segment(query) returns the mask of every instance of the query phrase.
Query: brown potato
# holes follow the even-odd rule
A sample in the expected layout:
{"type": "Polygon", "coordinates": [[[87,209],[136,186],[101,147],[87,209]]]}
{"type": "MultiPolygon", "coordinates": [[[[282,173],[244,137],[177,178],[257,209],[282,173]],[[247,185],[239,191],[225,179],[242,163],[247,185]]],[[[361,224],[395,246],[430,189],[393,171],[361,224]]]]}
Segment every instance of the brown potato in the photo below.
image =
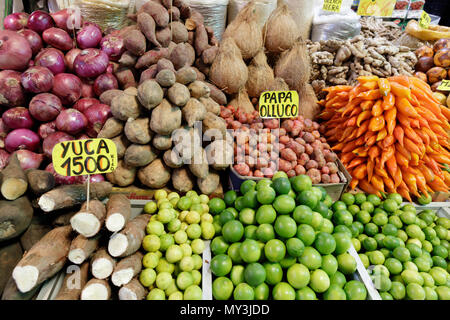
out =
{"type": "Polygon", "coordinates": [[[432,84],[447,78],[447,71],[441,67],[433,67],[427,71],[428,82],[432,84]]]}
{"type": "Polygon", "coordinates": [[[425,57],[433,57],[434,53],[433,48],[432,48],[428,46],[423,46],[419,48],[415,51],[415,53],[418,58],[425,57]]]}
{"type": "Polygon", "coordinates": [[[415,67],[416,71],[424,72],[425,73],[434,66],[434,62],[433,57],[420,57],[415,67]]]}
{"type": "Polygon", "coordinates": [[[434,57],[434,63],[436,66],[446,68],[450,66],[450,48],[443,48],[436,53],[434,57]]]}
{"type": "Polygon", "coordinates": [[[437,41],[436,41],[433,47],[434,52],[438,52],[440,50],[444,48],[450,48],[450,39],[446,38],[444,38],[437,41]]]}

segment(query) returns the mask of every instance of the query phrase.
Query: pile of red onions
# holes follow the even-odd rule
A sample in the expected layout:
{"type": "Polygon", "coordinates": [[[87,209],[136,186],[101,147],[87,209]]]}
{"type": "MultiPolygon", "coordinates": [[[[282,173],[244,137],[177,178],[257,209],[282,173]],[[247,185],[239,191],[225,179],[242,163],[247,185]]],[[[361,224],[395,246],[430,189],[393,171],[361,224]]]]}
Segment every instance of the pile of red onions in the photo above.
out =
{"type": "MultiPolygon", "coordinates": [[[[5,17],[3,24],[5,30],[0,30],[0,118],[0,170],[6,165],[11,154],[16,153],[23,169],[36,168],[45,168],[54,174],[59,184],[84,183],[88,177],[62,177],[54,172],[51,160],[53,147],[58,143],[70,140],[95,138],[108,118],[112,116],[109,106],[101,103],[98,98],[104,91],[120,88],[117,79],[113,73],[112,61],[118,61],[125,50],[123,39],[115,35],[105,35],[97,24],[83,21],[79,10],[66,9],[50,14],[43,11],[36,11],[30,14],[24,13],[15,13],[5,17]]],[[[103,175],[90,176],[92,182],[104,181],[103,175]]]]}

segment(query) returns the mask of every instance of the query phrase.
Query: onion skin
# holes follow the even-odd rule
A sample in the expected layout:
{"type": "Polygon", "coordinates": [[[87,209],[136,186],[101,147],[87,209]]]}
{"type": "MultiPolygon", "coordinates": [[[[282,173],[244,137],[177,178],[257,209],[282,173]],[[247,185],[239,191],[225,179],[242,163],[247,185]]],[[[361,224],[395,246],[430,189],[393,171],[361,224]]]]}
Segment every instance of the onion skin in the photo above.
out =
{"type": "Polygon", "coordinates": [[[43,40],[48,44],[58,49],[65,51],[67,51],[73,48],[73,40],[65,30],[58,28],[53,27],[44,31],[42,35],[43,40]]]}
{"type": "Polygon", "coordinates": [[[60,113],[56,119],[56,126],[59,131],[62,131],[73,135],[81,132],[88,125],[88,121],[85,115],[79,111],[75,109],[65,109],[60,113]]]}
{"type": "Polygon", "coordinates": [[[61,10],[51,14],[52,17],[57,27],[69,32],[75,30],[75,29],[79,29],[82,24],[82,18],[79,10],[76,10],[69,8],[61,10]]]}
{"type": "Polygon", "coordinates": [[[55,179],[55,184],[58,185],[63,185],[78,184],[79,182],[79,177],[75,176],[64,176],[60,175],[55,171],[52,163],[50,163],[45,169],[45,171],[50,172],[52,173],[55,179]]]}
{"type": "Polygon", "coordinates": [[[18,32],[18,33],[25,37],[29,44],[32,51],[32,55],[36,55],[43,47],[43,43],[42,39],[40,35],[34,31],[30,29],[23,29],[19,31],[18,32]]]}
{"type": "Polygon", "coordinates": [[[29,15],[27,13],[23,12],[19,12],[17,13],[13,13],[5,17],[3,22],[4,28],[4,29],[8,30],[17,31],[22,29],[26,27],[28,22],[29,15]]]}
{"type": "Polygon", "coordinates": [[[10,70],[5,70],[0,72],[0,105],[8,107],[12,107],[22,105],[25,103],[25,93],[23,88],[21,84],[21,74],[18,72],[10,70]]]}
{"type": "Polygon", "coordinates": [[[82,84],[81,80],[76,76],[72,74],[64,73],[60,73],[55,76],[54,80],[54,84],[53,88],[52,93],[59,97],[64,105],[71,105],[75,103],[81,96],[82,84]]]}
{"type": "Polygon", "coordinates": [[[10,155],[9,153],[2,149],[0,149],[0,170],[4,168],[8,164],[10,155]]]}
{"type": "Polygon", "coordinates": [[[94,23],[86,22],[81,29],[77,34],[76,40],[77,40],[78,47],[82,49],[93,48],[97,47],[102,39],[102,32],[99,26],[94,23]]]}
{"type": "Polygon", "coordinates": [[[109,34],[111,35],[106,35],[100,42],[100,47],[102,51],[106,53],[111,61],[118,61],[126,49],[125,48],[123,39],[120,37],[116,36],[109,34]]]}
{"type": "Polygon", "coordinates": [[[27,69],[21,76],[21,83],[25,90],[34,93],[38,93],[47,92],[51,90],[53,86],[54,75],[48,68],[40,66],[34,66],[27,69]]]}
{"type": "Polygon", "coordinates": [[[29,129],[16,129],[10,132],[7,136],[5,140],[5,147],[8,152],[12,152],[17,150],[24,149],[34,151],[40,146],[40,140],[38,135],[34,132],[29,129]]]}
{"type": "Polygon", "coordinates": [[[84,114],[88,120],[88,127],[87,131],[88,135],[92,137],[96,137],[102,128],[108,118],[112,117],[111,111],[109,106],[105,104],[96,104],[88,108],[84,113],[84,114]]]}
{"type": "Polygon", "coordinates": [[[54,120],[59,114],[63,109],[61,100],[55,95],[50,93],[42,93],[33,97],[33,98],[30,102],[29,106],[29,110],[32,116],[37,120],[43,122],[48,122],[54,120]]]}
{"type": "Polygon", "coordinates": [[[108,90],[114,89],[118,89],[119,87],[118,82],[116,78],[113,74],[109,73],[104,73],[96,78],[93,88],[96,95],[99,96],[104,92],[108,90]]]}
{"type": "Polygon", "coordinates": [[[19,129],[24,128],[29,129],[33,126],[34,122],[29,110],[23,107],[16,107],[8,110],[3,113],[2,118],[3,122],[8,128],[15,129],[19,129]]]}
{"type": "Polygon", "coordinates": [[[86,134],[84,133],[80,133],[82,134],[78,134],[75,138],[77,140],[87,140],[92,138],[90,137],[86,134]]]}
{"type": "Polygon", "coordinates": [[[96,77],[105,72],[107,68],[109,63],[109,59],[106,53],[102,51],[97,49],[90,48],[84,50],[75,58],[74,63],[74,69],[76,74],[81,77],[86,78],[92,78],[96,77]]]}
{"type": "Polygon", "coordinates": [[[7,127],[5,123],[3,121],[1,117],[0,119],[0,138],[4,138],[6,137],[8,133],[11,129],[7,127]]]}
{"type": "Polygon", "coordinates": [[[105,181],[105,179],[103,175],[99,174],[94,174],[96,175],[86,175],[78,176],[78,183],[82,184],[87,183],[88,179],[90,180],[90,183],[96,183],[100,182],[105,181]]]}
{"type": "Polygon", "coordinates": [[[52,151],[55,145],[61,142],[67,141],[74,140],[74,137],[64,132],[57,131],[57,132],[51,134],[46,138],[44,140],[42,145],[43,149],[45,155],[51,159],[52,157],[52,151]]]}
{"type": "Polygon", "coordinates": [[[98,99],[92,98],[83,98],[79,100],[74,104],[73,108],[79,111],[84,114],[85,111],[90,107],[96,104],[100,104],[100,102],[98,99]]]}
{"type": "Polygon", "coordinates": [[[31,151],[27,150],[18,150],[13,153],[17,154],[18,159],[23,170],[32,169],[38,169],[44,159],[44,155],[42,154],[35,153],[31,151]]]}
{"type": "Polygon", "coordinates": [[[28,28],[33,30],[40,34],[46,30],[54,26],[54,22],[51,16],[47,13],[43,11],[39,10],[35,11],[29,16],[27,26],[28,28]]]}
{"type": "Polygon", "coordinates": [[[46,67],[55,75],[59,74],[64,72],[66,68],[65,63],[64,54],[60,50],[53,48],[46,48],[39,52],[35,58],[35,65],[40,66],[46,67]]]}
{"type": "Polygon", "coordinates": [[[47,123],[41,124],[38,130],[38,134],[40,138],[44,140],[45,139],[51,134],[57,132],[56,125],[56,121],[52,121],[47,123]]]}
{"type": "Polygon", "coordinates": [[[86,79],[82,79],[82,97],[85,98],[94,98],[95,96],[94,90],[93,87],[93,81],[91,80],[86,79]]]}
{"type": "Polygon", "coordinates": [[[82,50],[77,48],[74,48],[72,49],[66,53],[65,58],[65,62],[66,66],[69,71],[74,71],[73,67],[73,63],[76,57],[82,50]]]}
{"type": "Polygon", "coordinates": [[[0,69],[9,70],[14,70],[19,71],[23,70],[27,67],[30,60],[32,56],[32,51],[29,43],[25,37],[17,32],[9,30],[0,30],[0,69]]]}

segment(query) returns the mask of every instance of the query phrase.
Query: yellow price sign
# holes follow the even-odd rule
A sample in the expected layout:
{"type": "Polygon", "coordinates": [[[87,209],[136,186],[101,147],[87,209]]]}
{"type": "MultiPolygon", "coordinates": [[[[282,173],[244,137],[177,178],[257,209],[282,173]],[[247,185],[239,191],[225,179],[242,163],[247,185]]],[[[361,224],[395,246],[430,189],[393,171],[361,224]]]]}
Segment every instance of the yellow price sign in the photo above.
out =
{"type": "Polygon", "coordinates": [[[322,10],[326,11],[339,13],[341,9],[342,1],[343,0],[324,0],[324,4],[322,10]]]}
{"type": "Polygon", "coordinates": [[[298,117],[299,113],[299,96],[297,91],[266,91],[261,94],[259,101],[259,113],[261,118],[291,118],[298,117]]]}
{"type": "Polygon", "coordinates": [[[396,2],[396,0],[361,0],[358,7],[357,14],[361,16],[368,16],[387,17],[391,17],[393,13],[396,2]]]}
{"type": "Polygon", "coordinates": [[[98,174],[102,174],[112,172],[116,169],[118,161],[116,145],[111,139],[87,139],[85,140],[74,140],[61,142],[54,146],[52,153],[52,159],[54,168],[57,173],[64,176],[74,176],[98,174]]]}
{"type": "Polygon", "coordinates": [[[431,21],[431,17],[423,10],[421,16],[419,20],[419,24],[421,28],[426,29],[428,29],[431,21]]]}
{"type": "Polygon", "coordinates": [[[441,84],[438,86],[437,90],[446,91],[450,91],[450,80],[442,80],[441,84]]]}

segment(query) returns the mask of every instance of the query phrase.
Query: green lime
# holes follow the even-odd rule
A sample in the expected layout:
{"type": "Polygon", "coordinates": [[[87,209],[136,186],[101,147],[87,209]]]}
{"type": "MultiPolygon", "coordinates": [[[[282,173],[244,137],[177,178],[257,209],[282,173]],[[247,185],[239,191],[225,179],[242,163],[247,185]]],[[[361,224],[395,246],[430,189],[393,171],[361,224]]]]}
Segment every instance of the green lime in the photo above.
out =
{"type": "Polygon", "coordinates": [[[156,202],[152,201],[150,201],[146,203],[144,207],[144,212],[147,214],[151,214],[155,213],[158,209],[156,202]]]}
{"type": "Polygon", "coordinates": [[[404,242],[406,242],[408,240],[408,236],[405,231],[400,229],[399,231],[398,229],[397,237],[403,241],[404,242]]]}
{"type": "Polygon", "coordinates": [[[159,250],[161,245],[161,243],[160,238],[156,235],[149,235],[145,236],[142,242],[142,246],[145,251],[150,252],[155,252],[159,250]]]}
{"type": "Polygon", "coordinates": [[[390,199],[394,200],[399,205],[401,205],[403,201],[403,199],[401,195],[397,193],[391,193],[393,194],[389,194],[387,198],[390,199]]]}
{"type": "Polygon", "coordinates": [[[394,226],[398,229],[402,228],[403,224],[400,217],[399,216],[391,215],[393,216],[389,216],[388,220],[388,224],[390,224],[394,226]]]}
{"type": "Polygon", "coordinates": [[[296,199],[297,202],[302,205],[305,205],[311,208],[312,209],[316,207],[319,201],[319,198],[314,193],[312,190],[307,190],[300,193],[299,193],[296,199]]]}
{"type": "Polygon", "coordinates": [[[288,214],[292,212],[295,208],[295,200],[289,196],[287,195],[278,195],[273,203],[274,210],[275,209],[276,210],[278,214],[288,214]]]}
{"type": "Polygon", "coordinates": [[[383,246],[388,249],[390,250],[394,250],[396,248],[400,246],[400,239],[391,235],[387,235],[383,240],[383,246]]]}
{"type": "Polygon", "coordinates": [[[317,231],[318,231],[322,228],[324,219],[320,213],[316,212],[313,211],[313,218],[311,224],[312,227],[317,231]]]}
{"type": "Polygon", "coordinates": [[[414,300],[425,300],[426,295],[424,290],[423,287],[416,283],[409,283],[406,287],[406,293],[409,299],[414,300]]]}
{"type": "Polygon", "coordinates": [[[326,272],[320,269],[318,269],[311,272],[310,281],[310,287],[317,293],[322,293],[326,291],[330,286],[330,281],[329,277],[326,272]]]}
{"type": "Polygon", "coordinates": [[[300,239],[296,238],[291,238],[286,241],[286,248],[289,255],[293,257],[300,257],[303,253],[305,247],[303,242],[300,239]]]}
{"type": "Polygon", "coordinates": [[[276,193],[280,195],[283,194],[288,194],[291,189],[291,184],[288,178],[282,177],[281,177],[272,181],[272,186],[276,193]]]}
{"type": "Polygon", "coordinates": [[[300,289],[306,287],[310,281],[310,273],[309,271],[304,265],[300,264],[295,264],[291,266],[290,266],[287,272],[287,280],[288,282],[292,287],[296,289],[300,289]]]}
{"type": "Polygon", "coordinates": [[[255,220],[255,212],[254,210],[249,208],[244,208],[246,209],[241,210],[239,214],[239,220],[245,225],[250,225],[254,224],[255,220]]]}
{"type": "Polygon", "coordinates": [[[381,200],[378,196],[373,194],[369,194],[367,197],[367,201],[373,204],[375,208],[381,204],[381,200]]]}
{"type": "Polygon", "coordinates": [[[422,197],[417,198],[417,201],[422,205],[426,205],[431,203],[432,199],[431,195],[426,196],[424,195],[420,196],[422,197]]]}
{"type": "Polygon", "coordinates": [[[336,201],[332,206],[333,211],[336,212],[341,210],[345,210],[347,209],[347,205],[342,201],[336,201]]]}
{"type": "Polygon", "coordinates": [[[330,254],[335,251],[336,247],[336,243],[335,239],[331,234],[323,232],[319,232],[316,237],[314,244],[315,248],[323,255],[327,255],[330,254]]]}
{"type": "Polygon", "coordinates": [[[210,246],[211,250],[214,255],[217,255],[226,253],[229,247],[228,243],[226,242],[222,236],[218,236],[213,239],[210,246]]]}
{"type": "Polygon", "coordinates": [[[236,220],[232,220],[234,221],[229,221],[223,226],[222,230],[222,234],[225,240],[228,242],[232,243],[240,241],[244,234],[244,228],[241,222],[236,220]]]}
{"type": "Polygon", "coordinates": [[[241,210],[245,208],[244,199],[244,197],[243,196],[239,196],[235,201],[235,209],[240,211],[241,210]]]}
{"type": "Polygon", "coordinates": [[[243,201],[242,199],[245,208],[252,208],[252,209],[256,208],[258,204],[256,196],[257,195],[257,191],[253,190],[249,190],[248,192],[243,195],[243,201]]]}
{"type": "Polygon", "coordinates": [[[316,294],[315,293],[312,289],[308,287],[304,287],[304,288],[297,290],[296,295],[296,300],[317,300],[316,294]]]}
{"type": "Polygon", "coordinates": [[[347,296],[348,301],[349,300],[366,300],[367,296],[367,290],[362,282],[355,280],[351,280],[344,285],[344,290],[347,296]]]}
{"type": "Polygon", "coordinates": [[[287,269],[291,266],[297,262],[297,258],[287,255],[279,262],[280,264],[283,269],[287,269]]]}
{"type": "Polygon", "coordinates": [[[255,262],[259,260],[261,256],[261,249],[257,241],[251,239],[247,239],[242,242],[240,246],[239,253],[241,257],[245,262],[250,263],[255,262]]]}
{"type": "Polygon", "coordinates": [[[334,238],[336,243],[336,248],[335,253],[337,254],[341,254],[348,251],[348,250],[351,246],[351,239],[348,235],[348,234],[340,232],[335,232],[333,235],[334,238]]]}
{"type": "Polygon", "coordinates": [[[303,242],[305,246],[309,246],[314,242],[315,238],[315,231],[310,225],[304,224],[302,224],[298,226],[296,236],[303,242]]]}
{"type": "Polygon", "coordinates": [[[371,277],[372,281],[374,284],[376,289],[381,292],[385,292],[390,290],[392,286],[392,283],[388,276],[381,274],[377,275],[372,275],[371,277]]]}
{"type": "Polygon", "coordinates": [[[362,245],[366,251],[373,251],[377,249],[377,242],[374,238],[370,237],[366,237],[362,242],[362,245]]]}
{"type": "Polygon", "coordinates": [[[191,198],[187,197],[188,196],[183,196],[178,200],[177,205],[178,209],[183,210],[189,210],[192,205],[192,201],[191,198]]]}
{"type": "Polygon", "coordinates": [[[366,269],[370,266],[370,262],[368,256],[365,254],[360,254],[362,253],[358,254],[359,257],[363,264],[366,269]]]}
{"type": "Polygon", "coordinates": [[[224,195],[224,200],[227,206],[227,207],[234,206],[234,204],[237,198],[237,194],[235,190],[228,190],[224,195]]]}
{"type": "Polygon", "coordinates": [[[382,265],[383,264],[385,260],[385,256],[384,255],[381,251],[377,250],[373,251],[368,253],[370,254],[368,256],[371,263],[372,264],[378,265],[382,265]]]}
{"type": "Polygon", "coordinates": [[[355,196],[353,194],[349,193],[343,193],[341,197],[341,201],[342,201],[348,206],[353,205],[355,202],[355,196]]]}
{"type": "Polygon", "coordinates": [[[252,287],[246,283],[240,283],[235,287],[233,295],[234,300],[254,300],[255,295],[254,291],[252,287]]]}
{"type": "Polygon", "coordinates": [[[359,252],[361,248],[361,243],[358,239],[354,238],[352,238],[351,241],[352,242],[354,249],[355,247],[356,252],[359,252]]]}
{"type": "Polygon", "coordinates": [[[310,177],[306,175],[298,175],[300,176],[293,177],[292,180],[292,188],[298,193],[300,193],[304,191],[309,190],[312,188],[312,181],[310,177]]]}
{"type": "Polygon", "coordinates": [[[378,233],[378,229],[379,230],[377,225],[371,222],[365,225],[365,231],[366,235],[374,237],[372,236],[374,236],[378,233]]]}
{"type": "Polygon", "coordinates": [[[422,256],[420,257],[418,257],[413,260],[414,264],[416,264],[417,267],[420,272],[427,272],[431,269],[432,265],[432,260],[430,261],[426,258],[422,256]]]}
{"type": "MultiPolygon", "coordinates": [[[[439,300],[439,297],[436,291],[437,289],[438,288],[434,289],[430,287],[424,287],[425,293],[425,300],[439,300]]],[[[446,300],[449,300],[450,298],[449,299],[446,300]]]]}
{"type": "Polygon", "coordinates": [[[313,217],[313,212],[311,208],[307,206],[303,205],[298,205],[295,209],[293,213],[293,217],[296,222],[300,224],[311,224],[313,217]]]}
{"type": "Polygon", "coordinates": [[[439,225],[434,228],[439,239],[444,240],[446,240],[448,236],[448,230],[442,226],[439,225]]]}
{"type": "Polygon", "coordinates": [[[395,300],[403,300],[406,294],[406,289],[403,283],[397,281],[393,281],[389,292],[395,300]]]}
{"type": "Polygon", "coordinates": [[[274,300],[295,300],[296,294],[295,290],[287,283],[285,282],[281,282],[277,284],[273,287],[272,294],[274,300]]]}
{"type": "Polygon", "coordinates": [[[347,275],[347,274],[351,274],[355,272],[356,268],[356,261],[353,256],[352,256],[348,253],[344,253],[337,256],[338,266],[338,270],[347,275]]]}
{"type": "Polygon", "coordinates": [[[254,287],[258,286],[266,280],[266,271],[264,267],[260,264],[255,262],[251,263],[245,267],[244,275],[245,281],[249,284],[254,287]]]}
{"type": "Polygon", "coordinates": [[[259,224],[272,224],[275,220],[277,215],[275,209],[271,206],[273,205],[261,205],[256,212],[256,222],[259,224]]]}
{"type": "Polygon", "coordinates": [[[387,259],[386,259],[384,264],[388,269],[390,273],[391,274],[395,275],[400,274],[403,270],[403,266],[401,262],[398,259],[394,258],[389,258],[387,259]]]}
{"type": "Polygon", "coordinates": [[[386,292],[380,292],[380,296],[382,299],[383,300],[394,300],[394,299],[390,293],[386,292]]]}
{"type": "Polygon", "coordinates": [[[360,210],[356,215],[356,217],[357,221],[358,221],[365,225],[371,221],[371,217],[370,213],[364,210],[360,210]]]}
{"type": "Polygon", "coordinates": [[[433,278],[436,284],[436,285],[440,286],[442,285],[446,285],[448,276],[448,274],[446,270],[440,267],[436,267],[435,265],[429,272],[429,273],[433,278]]]}
{"type": "Polygon", "coordinates": [[[257,228],[256,233],[256,235],[257,239],[265,243],[266,242],[270,240],[275,238],[275,233],[272,225],[270,224],[262,224],[257,228]]]}
{"type": "Polygon", "coordinates": [[[273,181],[281,177],[286,178],[288,178],[288,175],[283,171],[278,171],[273,175],[272,180],[273,181]]]}
{"type": "Polygon", "coordinates": [[[255,298],[255,300],[268,300],[270,292],[270,290],[267,284],[265,283],[263,283],[254,288],[255,298]]]}
{"type": "Polygon", "coordinates": [[[333,201],[331,197],[327,194],[323,200],[322,202],[329,208],[331,208],[331,207],[333,203],[333,201]]]}
{"type": "Polygon", "coordinates": [[[443,268],[443,269],[447,269],[448,267],[448,265],[445,259],[440,256],[433,256],[432,258],[433,266],[437,266],[443,268]]]}
{"type": "Polygon", "coordinates": [[[220,277],[227,275],[231,270],[232,266],[232,262],[230,257],[224,254],[220,254],[215,256],[211,259],[210,265],[211,271],[215,276],[220,277]]]}
{"type": "Polygon", "coordinates": [[[436,224],[441,226],[447,229],[450,229],[450,219],[443,217],[438,217],[436,221],[436,224]]]}
{"type": "Polygon", "coordinates": [[[342,288],[343,288],[345,284],[347,281],[344,274],[339,271],[337,271],[331,276],[330,277],[330,286],[332,285],[336,285],[342,288]]]}
{"type": "Polygon", "coordinates": [[[365,194],[363,193],[358,193],[354,195],[355,197],[355,202],[357,205],[361,205],[363,202],[367,201],[367,198],[365,194]]]}
{"type": "Polygon", "coordinates": [[[382,228],[382,233],[387,236],[389,235],[392,236],[396,237],[397,235],[398,230],[397,227],[392,224],[388,223],[389,224],[385,224],[382,228]]]}
{"type": "Polygon", "coordinates": [[[380,213],[376,213],[373,217],[372,220],[375,224],[379,226],[383,226],[387,224],[388,222],[388,218],[387,214],[379,212],[380,213]]]}
{"type": "Polygon", "coordinates": [[[348,235],[350,237],[352,237],[352,233],[350,229],[346,226],[342,225],[339,225],[334,228],[334,233],[344,233],[348,235]]]}
{"type": "Polygon", "coordinates": [[[272,181],[269,179],[262,179],[258,181],[256,185],[256,189],[257,191],[262,188],[265,187],[271,187],[272,185],[272,181]]]}
{"type": "Polygon", "coordinates": [[[379,233],[375,235],[374,238],[375,239],[377,243],[377,247],[382,248],[384,247],[384,243],[383,242],[386,237],[384,234],[380,233],[379,233]]]}
{"type": "Polygon", "coordinates": [[[218,277],[213,281],[212,288],[213,297],[217,300],[228,300],[231,296],[233,293],[233,284],[231,280],[227,278],[223,277],[218,277]]]}
{"type": "Polygon", "coordinates": [[[323,221],[322,225],[318,231],[323,232],[325,232],[331,234],[333,232],[334,228],[334,226],[332,222],[328,219],[324,218],[323,221]]]}
{"type": "Polygon", "coordinates": [[[407,269],[405,269],[401,274],[401,276],[405,284],[415,283],[421,285],[423,285],[424,281],[423,277],[420,275],[418,271],[407,269]]]}
{"type": "Polygon", "coordinates": [[[326,255],[322,257],[322,262],[321,269],[323,270],[331,277],[337,272],[338,268],[338,264],[337,260],[334,256],[330,254],[331,255],[326,255]]]}
{"type": "Polygon", "coordinates": [[[256,186],[256,182],[253,180],[246,180],[241,184],[240,188],[241,194],[245,195],[244,194],[251,190],[254,190],[256,186]]]}
{"type": "Polygon", "coordinates": [[[281,282],[283,276],[283,272],[282,268],[279,263],[272,263],[268,262],[264,264],[264,266],[266,274],[266,283],[270,285],[275,285],[280,282],[281,282]]]}
{"type": "Polygon", "coordinates": [[[409,225],[415,223],[416,219],[416,215],[414,212],[408,211],[403,211],[400,217],[403,223],[409,225]]]}
{"type": "Polygon", "coordinates": [[[436,231],[433,228],[429,227],[425,227],[423,230],[423,231],[425,235],[426,240],[430,241],[435,238],[437,237],[436,231]]]}
{"type": "Polygon", "coordinates": [[[360,209],[358,205],[352,204],[354,205],[350,205],[347,210],[354,216],[355,215],[360,211],[360,209]]]}
{"type": "Polygon", "coordinates": [[[276,191],[271,187],[263,187],[258,190],[257,191],[257,199],[259,203],[264,204],[271,204],[275,199],[276,195],[276,191]]]}
{"type": "Polygon", "coordinates": [[[265,244],[264,249],[265,257],[271,262],[279,262],[284,258],[286,253],[286,249],[285,244],[281,241],[277,239],[273,239],[271,240],[270,240],[265,244]]]}
{"type": "Polygon", "coordinates": [[[146,268],[140,273],[139,280],[144,287],[149,287],[155,282],[156,278],[156,272],[151,268],[146,268]]]}
{"type": "Polygon", "coordinates": [[[439,300],[450,300],[450,288],[447,286],[438,286],[435,290],[436,294],[437,293],[439,300]]]}
{"type": "Polygon", "coordinates": [[[353,217],[351,213],[347,210],[339,210],[333,214],[333,222],[338,225],[344,225],[348,227],[350,227],[353,221],[353,217]]]}
{"type": "Polygon", "coordinates": [[[222,211],[219,216],[219,222],[222,226],[228,222],[229,221],[231,221],[235,219],[234,215],[230,210],[226,209],[227,210],[222,211]]]}
{"type": "Polygon", "coordinates": [[[353,230],[354,228],[357,232],[357,236],[358,235],[364,232],[364,226],[361,222],[357,221],[354,221],[352,224],[352,236],[353,234],[353,230]]]}
{"type": "Polygon", "coordinates": [[[434,247],[432,253],[433,256],[438,256],[444,259],[448,259],[448,255],[449,255],[447,248],[441,245],[438,245],[434,247]]]}
{"type": "Polygon", "coordinates": [[[319,202],[315,208],[314,207],[314,211],[318,212],[325,218],[331,218],[331,216],[329,216],[329,211],[333,212],[332,211],[328,209],[328,208],[323,202],[319,202]]]}
{"type": "Polygon", "coordinates": [[[276,219],[274,227],[275,231],[280,237],[285,238],[291,238],[296,234],[297,230],[297,226],[294,219],[293,219],[288,216],[284,215],[280,216],[276,219]]]}
{"type": "Polygon", "coordinates": [[[363,202],[360,206],[361,210],[367,211],[368,213],[372,213],[374,210],[375,209],[373,203],[369,202],[370,201],[367,201],[363,202]]]}
{"type": "Polygon", "coordinates": [[[227,253],[230,258],[231,258],[233,263],[238,264],[243,262],[243,260],[240,255],[240,249],[241,243],[239,242],[235,242],[237,243],[232,243],[228,248],[227,253]]]}

